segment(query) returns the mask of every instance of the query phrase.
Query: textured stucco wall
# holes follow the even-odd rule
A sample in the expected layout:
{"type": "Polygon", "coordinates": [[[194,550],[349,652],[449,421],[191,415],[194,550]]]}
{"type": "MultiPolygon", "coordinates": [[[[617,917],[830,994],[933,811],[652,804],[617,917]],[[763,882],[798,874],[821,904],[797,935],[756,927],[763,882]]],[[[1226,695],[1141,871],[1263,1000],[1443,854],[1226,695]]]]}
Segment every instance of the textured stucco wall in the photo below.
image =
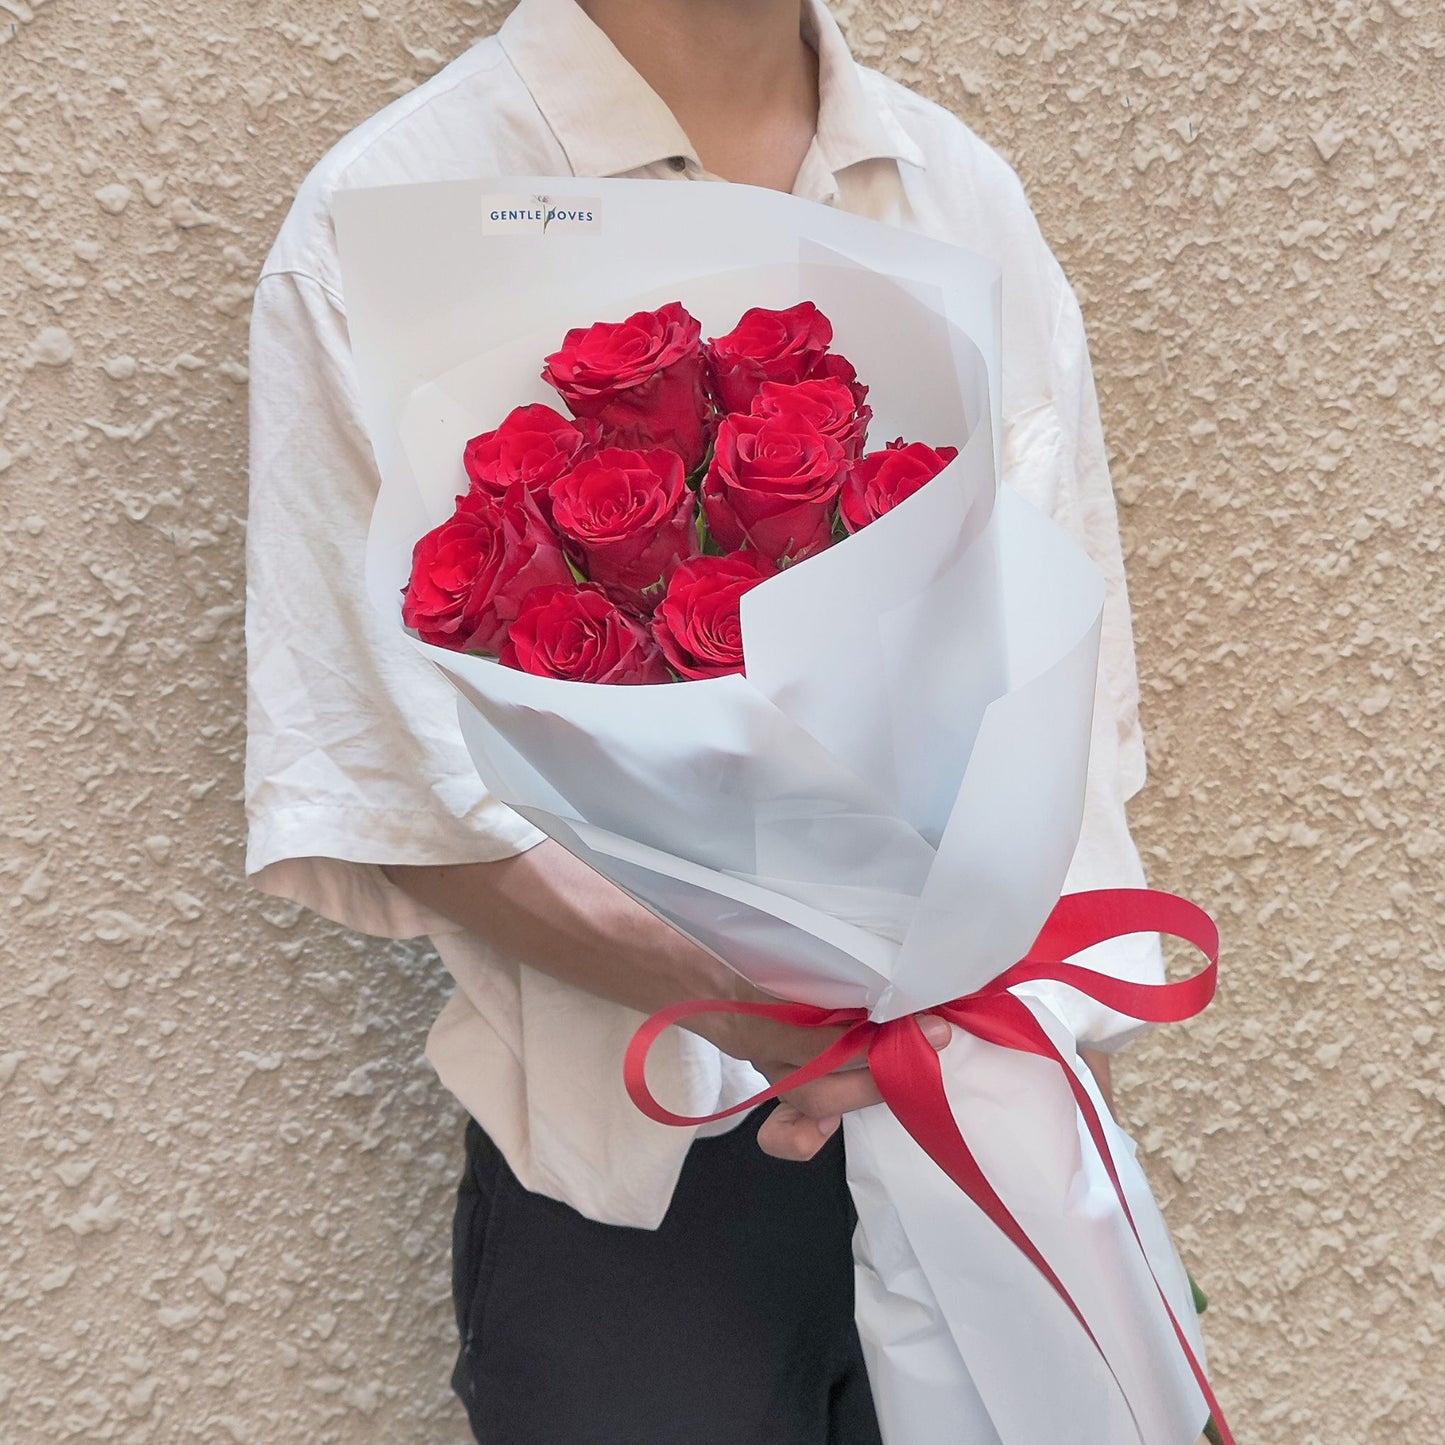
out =
{"type": "MultiPolygon", "coordinates": [[[[239,877],[246,317],[251,283],[298,180],[335,137],[497,24],[506,6],[470,0],[0,0],[0,760],[0,934],[0,1439],[20,1445],[57,1441],[460,1442],[466,1433],[445,1385],[453,1349],[446,1252],[460,1119],[420,1054],[447,980],[425,952],[359,939],[249,893],[239,877]]],[[[1218,913],[1226,935],[1226,995],[1203,1021],[1157,1035],[1123,1061],[1121,1097],[1186,1256],[1212,1289],[1212,1358],[1242,1437],[1275,1445],[1434,1444],[1445,1416],[1442,945],[1441,406],[1440,90],[1445,24],[1429,0],[860,0],[839,6],[861,55],[957,109],[1015,162],[1086,305],[1123,511],[1152,775],[1132,814],[1155,884],[1190,893],[1218,913]]]]}

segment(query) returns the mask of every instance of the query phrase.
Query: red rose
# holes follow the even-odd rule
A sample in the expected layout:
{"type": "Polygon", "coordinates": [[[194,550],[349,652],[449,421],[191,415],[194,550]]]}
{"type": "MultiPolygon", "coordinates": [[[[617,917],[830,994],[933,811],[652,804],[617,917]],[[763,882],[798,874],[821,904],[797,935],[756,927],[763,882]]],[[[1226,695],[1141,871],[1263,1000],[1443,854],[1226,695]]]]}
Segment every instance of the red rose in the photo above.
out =
{"type": "Polygon", "coordinates": [[[776,571],[759,553],[748,551],[717,557],[699,557],[678,565],[652,623],[654,634],[670,666],[684,678],[697,679],[744,672],[744,663],[739,603],[743,594],[776,571]]]}
{"type": "Polygon", "coordinates": [[[873,412],[865,404],[869,388],[858,380],[856,370],[844,356],[831,352],[821,358],[811,373],[809,380],[831,379],[843,382],[849,389],[854,399],[855,407],[870,422],[873,412]]]}
{"type": "Polygon", "coordinates": [[[732,331],[707,343],[708,368],[713,393],[723,413],[747,413],[763,382],[796,383],[812,377],[832,342],[832,327],[827,317],[812,303],[806,301],[781,311],[755,307],[746,312],[732,331]]]}
{"type": "Polygon", "coordinates": [[[922,443],[905,443],[900,437],[883,450],[867,454],[853,468],[841,492],[839,510],[846,529],[852,534],[880,517],[925,485],[958,455],[958,448],[950,446],[934,449],[922,443]]]}
{"type": "Polygon", "coordinates": [[[591,683],[628,684],[664,683],[670,680],[666,664],[654,639],[643,625],[623,612],[597,588],[570,584],[539,589],[530,595],[513,623],[500,659],[504,664],[535,675],[591,683]]]}
{"type": "Polygon", "coordinates": [[[606,447],[555,481],[550,490],[555,527],[574,547],[584,572],[620,605],[640,614],[651,614],[663,586],[680,560],[697,554],[696,499],[687,484],[682,460],[673,452],[661,450],[642,452],[606,447]]]}
{"type": "Polygon", "coordinates": [[[464,465],[473,489],[499,497],[514,483],[522,483],[548,515],[547,489],[556,478],[594,449],[597,439],[597,424],[585,421],[574,423],[544,404],[533,404],[515,408],[496,429],[470,439],[464,451],[464,465]]]}
{"type": "Polygon", "coordinates": [[[753,401],[751,414],[755,416],[794,418],[810,424],[823,435],[831,437],[841,445],[850,461],[860,457],[866,442],[866,430],[872,415],[871,409],[865,406],[860,409],[848,384],[840,378],[817,378],[794,384],[765,382],[753,401]]]}
{"type": "Polygon", "coordinates": [[[659,448],[677,451],[689,473],[704,460],[714,421],[705,383],[706,369],[698,322],[676,301],[651,312],[639,312],[620,323],[601,323],[567,332],[561,350],[546,358],[542,378],[555,387],[578,417],[594,419],[602,426],[602,444],[640,450],[659,448]]]}
{"type": "Polygon", "coordinates": [[[748,545],[781,567],[826,548],[832,541],[834,505],[849,465],[840,444],[794,416],[764,417],[730,415],[720,424],[715,455],[700,489],[706,518],[715,540],[730,552],[748,545]]]}
{"type": "Polygon", "coordinates": [[[460,499],[452,517],[420,539],[414,550],[411,576],[403,598],[402,621],[428,643],[458,651],[499,652],[509,624],[528,594],[535,588],[570,581],[571,575],[564,553],[524,487],[517,485],[501,499],[475,492],[460,499]]]}

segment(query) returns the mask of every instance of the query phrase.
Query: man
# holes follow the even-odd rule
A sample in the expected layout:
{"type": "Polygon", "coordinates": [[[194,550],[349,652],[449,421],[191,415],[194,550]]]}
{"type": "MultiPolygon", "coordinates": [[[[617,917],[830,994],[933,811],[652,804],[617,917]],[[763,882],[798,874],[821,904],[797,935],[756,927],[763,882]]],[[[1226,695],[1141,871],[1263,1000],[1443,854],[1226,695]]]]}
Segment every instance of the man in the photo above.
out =
{"type": "MultiPolygon", "coordinates": [[[[1110,586],[1084,829],[1067,887],[1143,886],[1123,804],[1145,780],[1131,630],[1114,506],[1079,309],[1010,169],[956,118],[854,62],[822,0],[522,0],[500,31],[344,138],[306,179],[258,281],[252,330],[252,489],[248,553],[248,872],[257,884],[370,934],[431,937],[459,987],[428,1035],[427,1056],[471,1116],[454,1233],[454,1282],[461,1347],[453,1379],[479,1441],[500,1445],[857,1445],[879,1440],[851,1318],[850,1209],[843,1173],[840,1116],[878,1101],[867,1069],[844,1070],[698,1139],[642,1119],[621,1090],[621,1053],[642,1013],[688,997],[753,996],[741,981],[485,794],[460,743],[451,693],[364,600],[363,543],[379,479],[359,413],[329,209],[338,188],[469,177],[565,174],[743,182],[776,188],[935,236],[996,258],[1005,270],[1005,478],[1083,540],[1110,586]]],[[[713,1020],[673,1039],[654,1073],[671,1104],[698,1115],[729,1105],[818,1051],[821,1036],[748,1020],[713,1020]]],[[[1085,1055],[1107,1089],[1107,1054],[1132,1037],[1129,1023],[1056,988],[1049,1001],[1096,1050],[1085,1055]]],[[[1163,978],[1157,939],[1136,937],[1092,950],[1091,965],[1148,982],[1163,978]]],[[[946,1047],[949,1028],[933,1019],[929,1037],[946,1047]]]]}

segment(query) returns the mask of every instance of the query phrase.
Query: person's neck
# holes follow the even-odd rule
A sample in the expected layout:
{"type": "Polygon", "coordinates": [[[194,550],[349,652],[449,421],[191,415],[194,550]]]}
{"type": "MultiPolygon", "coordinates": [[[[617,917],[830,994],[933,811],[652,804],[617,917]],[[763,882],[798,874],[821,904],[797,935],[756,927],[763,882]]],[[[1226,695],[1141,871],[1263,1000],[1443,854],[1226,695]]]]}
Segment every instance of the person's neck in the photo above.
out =
{"type": "Polygon", "coordinates": [[[726,179],[790,190],[816,127],[818,104],[817,57],[801,35],[802,0],[576,0],[579,5],[676,116],[707,170],[726,179]]]}

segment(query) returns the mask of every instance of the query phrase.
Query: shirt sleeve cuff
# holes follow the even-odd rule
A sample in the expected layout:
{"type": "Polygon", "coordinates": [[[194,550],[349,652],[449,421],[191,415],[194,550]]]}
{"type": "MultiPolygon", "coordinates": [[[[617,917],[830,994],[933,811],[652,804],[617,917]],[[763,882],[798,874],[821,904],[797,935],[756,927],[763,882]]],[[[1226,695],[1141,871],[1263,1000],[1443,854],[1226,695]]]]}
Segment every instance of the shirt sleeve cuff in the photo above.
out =
{"type": "Polygon", "coordinates": [[[253,828],[248,843],[246,875],[260,891],[292,901],[354,931],[386,938],[434,937],[463,931],[460,925],[428,908],[388,879],[384,866],[423,866],[494,862],[521,854],[545,839],[546,834],[498,803],[484,833],[415,839],[416,830],[389,813],[379,815],[366,810],[325,806],[299,807],[269,815],[263,828],[253,828]]]}

